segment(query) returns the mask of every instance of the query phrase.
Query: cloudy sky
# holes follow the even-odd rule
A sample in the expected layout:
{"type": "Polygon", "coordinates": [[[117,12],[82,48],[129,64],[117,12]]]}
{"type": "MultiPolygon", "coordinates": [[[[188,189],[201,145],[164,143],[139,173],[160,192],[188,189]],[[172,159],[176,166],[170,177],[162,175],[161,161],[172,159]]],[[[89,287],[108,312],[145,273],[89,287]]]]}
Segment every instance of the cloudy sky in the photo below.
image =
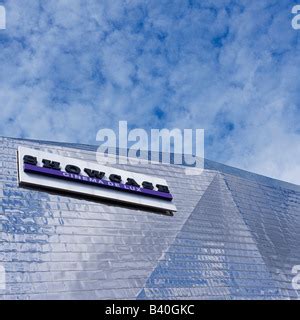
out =
{"type": "Polygon", "coordinates": [[[131,128],[204,128],[206,137],[205,153],[207,158],[259,173],[299,184],[300,178],[300,32],[291,28],[291,9],[298,1],[280,0],[208,0],[204,1],[124,0],[27,0],[0,1],[6,8],[8,29],[0,31],[0,135],[7,136],[96,144],[96,133],[101,128],[115,128],[120,120],[127,120],[131,128]]]}

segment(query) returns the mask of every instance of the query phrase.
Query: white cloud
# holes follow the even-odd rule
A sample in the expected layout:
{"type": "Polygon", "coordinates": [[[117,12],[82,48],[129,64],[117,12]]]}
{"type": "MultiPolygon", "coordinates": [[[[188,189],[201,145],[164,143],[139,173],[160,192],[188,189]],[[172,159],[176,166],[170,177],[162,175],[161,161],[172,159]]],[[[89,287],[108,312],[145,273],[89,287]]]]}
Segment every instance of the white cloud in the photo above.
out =
{"type": "Polygon", "coordinates": [[[206,1],[202,4],[190,5],[186,2],[103,1],[86,1],[72,0],[40,2],[15,0],[7,5],[7,16],[9,28],[0,34],[0,98],[1,116],[0,131],[2,135],[86,143],[96,143],[96,133],[102,127],[116,127],[119,120],[127,120],[130,126],[149,128],[205,128],[208,139],[206,154],[209,158],[299,184],[300,173],[299,154],[299,105],[300,101],[298,76],[299,54],[298,33],[290,27],[290,5],[270,0],[257,2],[241,1],[235,4],[231,1],[206,1]],[[155,112],[158,108],[164,114],[160,119],[155,112]]]}

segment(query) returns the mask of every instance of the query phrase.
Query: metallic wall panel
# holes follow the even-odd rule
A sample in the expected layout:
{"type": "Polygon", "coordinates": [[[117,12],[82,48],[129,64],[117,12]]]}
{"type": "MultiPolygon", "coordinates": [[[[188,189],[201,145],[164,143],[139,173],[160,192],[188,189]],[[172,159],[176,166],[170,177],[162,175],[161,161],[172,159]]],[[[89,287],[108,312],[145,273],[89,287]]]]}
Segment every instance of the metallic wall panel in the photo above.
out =
{"type": "Polygon", "coordinates": [[[201,176],[186,176],[183,167],[163,165],[113,165],[118,168],[164,178],[171,188],[178,211],[174,216],[161,215],[152,211],[88,200],[35,189],[27,189],[18,187],[16,152],[19,145],[89,161],[95,161],[95,147],[4,138],[0,138],[0,261],[6,271],[6,290],[0,289],[0,299],[107,299],[111,298],[130,299],[278,299],[297,298],[298,292],[292,288],[292,267],[300,264],[300,187],[207,161],[205,170],[201,176]]]}

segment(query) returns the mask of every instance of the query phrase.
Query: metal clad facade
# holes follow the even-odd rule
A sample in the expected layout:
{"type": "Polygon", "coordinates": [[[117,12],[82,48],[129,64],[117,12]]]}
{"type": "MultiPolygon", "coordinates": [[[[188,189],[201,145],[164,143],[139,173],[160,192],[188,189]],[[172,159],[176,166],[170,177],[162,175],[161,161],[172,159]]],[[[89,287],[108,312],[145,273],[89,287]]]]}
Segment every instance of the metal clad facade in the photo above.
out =
{"type": "Polygon", "coordinates": [[[159,177],[166,180],[172,192],[178,212],[172,216],[162,215],[149,210],[137,209],[110,203],[88,201],[82,197],[68,196],[53,192],[18,187],[17,166],[17,147],[24,146],[88,161],[95,161],[95,152],[86,146],[0,138],[0,264],[5,268],[6,290],[0,289],[0,299],[187,299],[280,299],[297,298],[297,291],[292,288],[292,267],[300,264],[300,187],[270,179],[207,161],[207,169],[199,176],[186,176],[183,167],[163,165],[113,165],[117,168],[159,177]]]}

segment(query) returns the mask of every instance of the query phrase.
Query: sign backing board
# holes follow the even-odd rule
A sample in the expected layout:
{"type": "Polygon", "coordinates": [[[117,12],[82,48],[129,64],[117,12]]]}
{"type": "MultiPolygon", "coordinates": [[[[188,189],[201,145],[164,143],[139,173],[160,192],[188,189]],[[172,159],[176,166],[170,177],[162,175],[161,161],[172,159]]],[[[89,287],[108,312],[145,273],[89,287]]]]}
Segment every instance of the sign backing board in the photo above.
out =
{"type": "Polygon", "coordinates": [[[156,185],[168,186],[166,180],[161,178],[155,177],[102,165],[92,162],[62,156],[57,154],[24,147],[18,147],[18,161],[19,181],[20,185],[28,185],[37,187],[41,187],[70,192],[83,195],[106,199],[112,201],[132,204],[169,211],[176,211],[176,207],[172,202],[173,197],[171,193],[161,192],[156,188],[156,185]],[[57,170],[45,168],[42,161],[44,159],[52,161],[59,162],[61,170],[57,170]],[[90,170],[95,170],[99,172],[105,172],[105,176],[101,179],[94,178],[89,177],[84,170],[86,168],[90,170]],[[68,165],[75,166],[81,169],[80,174],[67,173],[65,169],[68,165]],[[37,158],[37,164],[35,165],[24,163],[24,156],[29,156],[37,158]],[[121,183],[117,183],[111,182],[109,178],[111,174],[123,177],[121,183]],[[155,188],[152,190],[143,188],[141,184],[145,181],[152,183],[155,188]],[[127,178],[134,179],[140,187],[129,186],[126,184],[127,178]]]}

